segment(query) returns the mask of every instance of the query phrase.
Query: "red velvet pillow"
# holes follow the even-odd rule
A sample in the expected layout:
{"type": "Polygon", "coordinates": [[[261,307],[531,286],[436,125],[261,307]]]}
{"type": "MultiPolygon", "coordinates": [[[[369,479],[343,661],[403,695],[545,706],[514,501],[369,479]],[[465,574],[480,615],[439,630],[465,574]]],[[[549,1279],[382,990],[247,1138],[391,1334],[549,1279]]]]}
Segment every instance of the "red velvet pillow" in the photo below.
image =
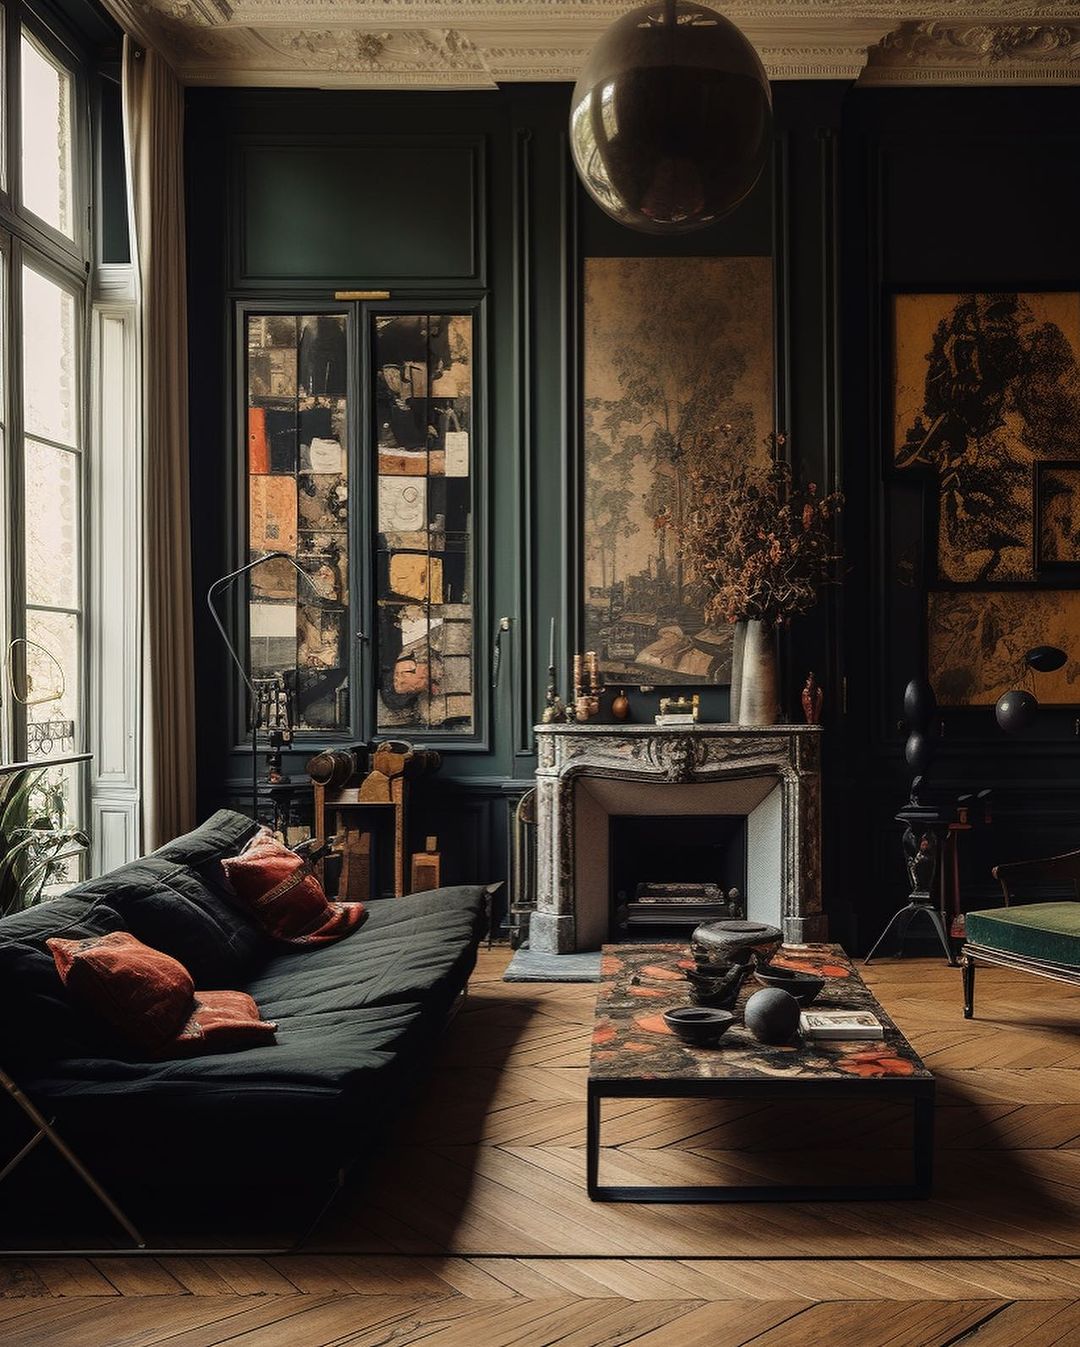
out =
{"type": "Polygon", "coordinates": [[[214,1051],[234,1051],[273,1042],[277,1025],[271,1021],[262,1021],[257,1004],[248,994],[236,991],[198,991],[195,996],[193,1011],[171,1047],[169,1056],[196,1055],[214,1051]]]}
{"type": "Polygon", "coordinates": [[[177,1037],[191,1013],[195,984],[186,968],[170,956],[145,945],[127,932],[112,932],[106,935],[79,940],[51,939],[46,940],[60,976],[72,1000],[88,1008],[141,1047],[158,1053],[177,1037]]]}
{"type": "Polygon", "coordinates": [[[279,842],[268,829],[262,828],[237,857],[223,860],[221,864],[237,897],[269,935],[285,944],[318,945],[338,940],[353,931],[365,915],[364,904],[329,901],[317,878],[297,855],[279,842]]]}
{"type": "Polygon", "coordinates": [[[273,1041],[277,1024],[261,1020],[257,1005],[247,993],[228,991],[195,992],[190,974],[176,959],[143,944],[127,932],[117,932],[81,940],[48,939],[47,944],[72,1000],[92,1010],[154,1057],[167,1058],[216,1051],[236,1050],[273,1041]]]}

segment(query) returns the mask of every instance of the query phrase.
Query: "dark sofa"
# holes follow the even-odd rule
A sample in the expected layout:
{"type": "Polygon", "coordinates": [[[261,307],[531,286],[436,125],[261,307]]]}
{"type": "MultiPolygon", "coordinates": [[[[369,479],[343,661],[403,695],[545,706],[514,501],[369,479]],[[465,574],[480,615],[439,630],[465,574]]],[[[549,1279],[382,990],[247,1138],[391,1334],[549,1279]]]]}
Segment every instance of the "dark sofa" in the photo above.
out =
{"type": "MultiPolygon", "coordinates": [[[[249,818],[222,810],[200,827],[151,855],[74,889],[64,897],[0,920],[0,1051],[4,1065],[107,1183],[136,1207],[175,1201],[186,1212],[242,1201],[248,1217],[252,1194],[272,1195],[277,1210],[287,1190],[316,1199],[318,1190],[373,1147],[418,1079],[472,971],[485,918],[485,889],[467,885],[369,903],[365,923],[339,943],[308,949],[276,945],[233,905],[219,861],[238,852],[255,829],[249,818]],[[100,1024],[70,1008],[44,941],[54,934],[74,938],[121,929],[183,961],[200,989],[245,989],[278,1027],[276,1044],[236,1052],[159,1062],[146,1062],[100,1024]]],[[[21,1143],[21,1118],[8,1108],[3,1119],[5,1156],[21,1143]]]]}

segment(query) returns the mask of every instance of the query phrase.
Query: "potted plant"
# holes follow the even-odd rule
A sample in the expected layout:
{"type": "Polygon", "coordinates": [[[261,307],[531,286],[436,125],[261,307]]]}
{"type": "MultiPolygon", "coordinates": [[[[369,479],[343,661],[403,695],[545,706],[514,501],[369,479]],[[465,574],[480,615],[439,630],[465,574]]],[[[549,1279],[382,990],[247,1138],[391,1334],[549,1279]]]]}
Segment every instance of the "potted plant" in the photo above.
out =
{"type": "MultiPolygon", "coordinates": [[[[768,462],[754,462],[744,453],[719,451],[714,442],[711,453],[695,453],[688,468],[690,503],[678,527],[684,562],[700,592],[706,622],[745,623],[737,717],[741,725],[775,724],[780,710],[775,636],[777,628],[816,606],[823,586],[837,578],[841,554],[836,537],[836,519],[844,499],[839,491],[822,496],[815,482],[800,485],[782,454],[784,435],[768,436],[768,462]]],[[[726,449],[737,449],[732,426],[720,427],[726,449]]]]}

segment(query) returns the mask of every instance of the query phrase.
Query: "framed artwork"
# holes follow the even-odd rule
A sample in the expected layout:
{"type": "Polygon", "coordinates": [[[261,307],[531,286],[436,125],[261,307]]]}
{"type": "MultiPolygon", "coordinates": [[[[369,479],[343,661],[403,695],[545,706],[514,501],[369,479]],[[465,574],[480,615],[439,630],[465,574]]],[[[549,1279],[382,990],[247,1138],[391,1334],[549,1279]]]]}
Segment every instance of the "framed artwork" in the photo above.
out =
{"type": "Polygon", "coordinates": [[[930,592],[928,599],[928,673],[940,705],[952,707],[993,706],[1001,695],[1022,684],[1025,652],[1044,643],[1067,651],[1069,659],[1059,671],[1038,675],[1035,691],[1042,705],[1072,705],[1080,700],[1080,645],[1076,642],[1080,626],[1080,590],[1014,589],[1001,590],[957,589],[930,592]]]}
{"type": "Polygon", "coordinates": [[[371,364],[374,380],[377,563],[376,576],[377,732],[470,737],[476,730],[474,625],[474,410],[475,326],[473,313],[378,311],[371,319],[371,364]]]}
{"type": "Polygon", "coordinates": [[[587,258],[584,265],[583,369],[584,433],[582,594],[584,648],[597,651],[601,669],[610,684],[725,683],[730,680],[732,628],[707,626],[695,577],[684,563],[677,541],[678,523],[690,504],[687,470],[691,455],[714,451],[766,458],[766,438],[774,429],[773,265],[770,257],[690,258],[587,258]],[[734,434],[717,433],[729,425],[734,434]]]}
{"type": "Polygon", "coordinates": [[[1057,567],[1074,567],[1080,565],[1080,461],[1049,461],[1036,464],[1034,472],[1034,496],[1035,508],[1034,533],[1036,569],[1040,572],[1057,567]]]}
{"type": "Polygon", "coordinates": [[[1036,577],[1034,466],[1044,461],[1080,462],[1080,293],[1074,292],[987,292],[897,294],[893,301],[893,395],[892,462],[898,472],[921,471],[935,479],[937,499],[937,573],[940,581],[959,584],[1030,581],[1036,577]]]}
{"type": "Polygon", "coordinates": [[[287,561],[270,562],[251,573],[248,592],[248,626],[252,677],[282,676],[293,691],[298,730],[348,731],[349,727],[348,441],[347,338],[345,313],[303,314],[248,314],[245,319],[246,365],[248,558],[282,551],[294,558],[313,582],[309,589],[287,561]]]}

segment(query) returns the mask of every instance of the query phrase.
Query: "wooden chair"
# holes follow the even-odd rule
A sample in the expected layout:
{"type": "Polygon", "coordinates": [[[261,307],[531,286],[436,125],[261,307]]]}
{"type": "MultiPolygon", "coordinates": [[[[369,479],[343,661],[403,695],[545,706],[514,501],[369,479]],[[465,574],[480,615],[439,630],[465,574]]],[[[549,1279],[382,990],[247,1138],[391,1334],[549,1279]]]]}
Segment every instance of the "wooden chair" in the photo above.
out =
{"type": "Polygon", "coordinates": [[[1080,986],[1080,850],[1051,857],[998,865],[991,871],[1002,887],[1004,907],[965,914],[967,938],[961,952],[965,1019],[973,1016],[975,971],[978,962],[1016,970],[1080,986]],[[1018,886],[1050,883],[1067,886],[1072,896],[1013,906],[1012,901],[1018,886]]]}

